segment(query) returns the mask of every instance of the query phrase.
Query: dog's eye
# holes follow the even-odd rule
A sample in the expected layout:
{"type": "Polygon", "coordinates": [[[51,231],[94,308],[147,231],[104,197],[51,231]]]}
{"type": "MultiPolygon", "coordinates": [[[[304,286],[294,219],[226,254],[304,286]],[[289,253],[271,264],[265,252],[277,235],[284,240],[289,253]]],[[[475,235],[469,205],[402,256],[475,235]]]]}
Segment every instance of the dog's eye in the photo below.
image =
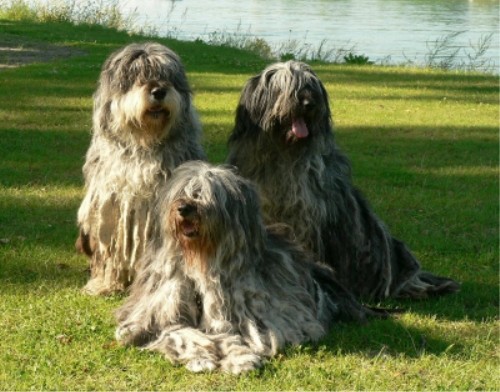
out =
{"type": "Polygon", "coordinates": [[[316,102],[312,95],[310,94],[301,94],[298,98],[299,103],[303,110],[307,110],[305,111],[312,110],[316,106],[316,102]]]}
{"type": "Polygon", "coordinates": [[[198,200],[200,197],[200,193],[199,191],[195,191],[194,193],[193,191],[192,197],[193,199],[198,200]]]}
{"type": "Polygon", "coordinates": [[[196,211],[196,206],[188,203],[181,203],[177,208],[178,213],[183,217],[186,217],[196,211]]]}

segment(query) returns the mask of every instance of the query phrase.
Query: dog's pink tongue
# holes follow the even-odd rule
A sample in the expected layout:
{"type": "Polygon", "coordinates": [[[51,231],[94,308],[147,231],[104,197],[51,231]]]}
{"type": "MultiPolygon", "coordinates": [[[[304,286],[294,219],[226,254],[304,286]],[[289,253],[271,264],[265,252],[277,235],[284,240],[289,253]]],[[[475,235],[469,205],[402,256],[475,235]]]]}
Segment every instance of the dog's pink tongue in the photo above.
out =
{"type": "Polygon", "coordinates": [[[292,131],[294,135],[298,138],[304,138],[308,136],[309,132],[306,124],[303,118],[299,118],[297,119],[293,119],[292,126],[292,131]]]}

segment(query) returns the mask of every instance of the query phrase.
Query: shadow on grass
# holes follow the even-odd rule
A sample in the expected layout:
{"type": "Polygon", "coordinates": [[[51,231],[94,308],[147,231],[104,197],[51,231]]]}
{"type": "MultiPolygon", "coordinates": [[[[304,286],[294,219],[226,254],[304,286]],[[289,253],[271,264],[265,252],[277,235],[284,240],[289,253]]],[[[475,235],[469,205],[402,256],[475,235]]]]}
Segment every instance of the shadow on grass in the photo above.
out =
{"type": "MultiPolygon", "coordinates": [[[[489,172],[479,175],[461,175],[437,174],[409,170],[423,165],[422,153],[425,152],[425,168],[474,167],[498,167],[498,146],[495,140],[496,129],[486,127],[412,127],[409,135],[403,135],[399,126],[383,128],[344,127],[338,135],[347,146],[355,168],[354,180],[359,179],[375,188],[361,188],[369,194],[384,188],[383,199],[378,204],[377,212],[398,224],[389,226],[394,230],[411,225],[410,231],[414,238],[409,245],[416,252],[430,251],[435,263],[429,269],[436,272],[441,267],[440,254],[452,259],[442,269],[458,268],[465,272],[467,261],[458,260],[457,267],[452,264],[458,256],[470,261],[485,252],[491,252],[490,256],[484,257],[468,274],[461,293],[451,297],[411,303],[412,310],[426,314],[435,314],[455,320],[466,318],[477,320],[492,314],[492,305],[497,303],[496,286],[480,279],[488,273],[497,251],[491,251],[497,242],[498,226],[491,206],[499,206],[496,200],[498,179],[489,172]],[[421,212],[413,214],[410,207],[401,204],[398,209],[384,207],[391,199],[390,192],[397,192],[396,198],[407,197],[410,203],[425,203],[421,212]],[[477,187],[481,187],[481,193],[474,193],[477,187]],[[431,138],[421,135],[432,134],[431,138]]],[[[88,132],[22,130],[3,129],[0,168],[0,182],[5,188],[67,186],[84,189],[81,170],[89,140],[88,132]]],[[[27,253],[26,258],[37,258],[36,244],[55,250],[72,251],[76,233],[76,214],[80,200],[80,196],[67,196],[25,195],[22,189],[15,193],[0,195],[0,238],[23,237],[34,246],[33,255],[27,253]]],[[[210,144],[211,160],[222,161],[225,148],[222,135],[217,134],[218,142],[210,144]]],[[[26,275],[32,281],[43,280],[45,272],[33,274],[28,262],[18,264],[27,266],[26,275]]]]}
{"type": "MultiPolygon", "coordinates": [[[[362,325],[353,323],[346,323],[334,324],[326,337],[316,344],[307,344],[301,347],[299,351],[321,358],[321,354],[336,354],[340,355],[359,354],[376,361],[385,357],[398,357],[402,355],[408,358],[418,358],[425,354],[432,354],[438,356],[448,352],[457,342],[445,338],[440,334],[429,328],[409,326],[402,323],[396,317],[381,321],[373,320],[362,325]]],[[[289,355],[298,349],[291,347],[286,350],[289,355]]]]}
{"type": "MultiPolygon", "coordinates": [[[[498,161],[498,144],[495,136],[497,131],[491,127],[429,127],[401,125],[381,128],[371,127],[342,127],[338,132],[337,139],[349,156],[354,166],[369,167],[393,166],[397,168],[422,164],[424,156],[426,166],[434,168],[446,167],[453,163],[460,166],[496,165],[498,161]]],[[[0,169],[0,182],[5,186],[20,186],[30,184],[82,185],[81,168],[84,162],[84,157],[90,141],[89,131],[21,130],[0,128],[2,139],[0,169]]],[[[214,143],[207,138],[219,129],[227,129],[226,123],[219,126],[211,124],[204,139],[214,148],[214,143]]],[[[220,145],[217,161],[221,152],[225,150],[225,142],[219,133],[214,136],[220,145]]],[[[209,111],[204,115],[208,118],[215,113],[209,111]]]]}
{"type": "Polygon", "coordinates": [[[440,297],[433,297],[421,300],[388,300],[387,302],[404,310],[424,316],[429,317],[434,317],[451,321],[461,321],[466,320],[480,322],[486,319],[495,319],[498,315],[499,300],[498,293],[498,286],[492,283],[483,281],[480,277],[472,278],[461,282],[461,290],[457,293],[452,294],[440,297]]]}
{"type": "MultiPolygon", "coordinates": [[[[83,286],[89,277],[88,266],[85,258],[72,255],[69,260],[67,257],[52,256],[49,260],[24,260],[17,258],[12,258],[10,262],[4,264],[0,273],[1,292],[5,294],[10,291],[13,294],[21,294],[25,291],[29,292],[33,288],[37,288],[46,287],[47,291],[59,290],[65,288],[79,288],[83,286]]],[[[0,255],[4,255],[9,253],[13,250],[0,249],[0,255]]],[[[32,257],[36,258],[36,251],[32,251],[32,257]]]]}
{"type": "MultiPolygon", "coordinates": [[[[323,71],[321,65],[311,67],[316,70],[323,83],[328,83],[352,86],[358,84],[364,87],[371,86],[384,86],[392,88],[409,89],[417,89],[425,94],[412,95],[411,100],[440,100],[444,96],[451,97],[455,100],[470,102],[477,102],[498,104],[498,77],[484,74],[465,74],[458,76],[454,73],[436,72],[420,69],[407,69],[401,68],[396,71],[391,67],[361,67],[357,66],[351,67],[343,65],[335,66],[328,65],[328,71],[323,71]]],[[[401,99],[400,95],[379,96],[375,99],[401,99]]],[[[366,98],[370,96],[365,94],[366,98]]]]}
{"type": "Polygon", "coordinates": [[[59,131],[51,131],[0,129],[2,133],[2,143],[0,150],[2,157],[0,164],[0,184],[7,187],[12,187],[28,185],[43,185],[48,186],[52,185],[83,186],[82,174],[81,170],[84,162],[84,158],[91,136],[85,132],[59,131]]]}

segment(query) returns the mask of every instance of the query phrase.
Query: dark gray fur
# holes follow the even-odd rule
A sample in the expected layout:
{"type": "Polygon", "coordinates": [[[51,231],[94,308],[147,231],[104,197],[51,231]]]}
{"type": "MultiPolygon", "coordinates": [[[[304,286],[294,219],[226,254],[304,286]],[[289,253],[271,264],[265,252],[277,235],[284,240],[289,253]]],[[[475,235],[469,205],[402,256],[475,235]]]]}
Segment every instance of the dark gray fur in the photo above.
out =
{"type": "Polygon", "coordinates": [[[383,222],[379,219],[361,193],[352,183],[350,163],[335,142],[328,95],[322,83],[308,65],[300,62],[291,61],[271,65],[258,75],[251,78],[243,89],[236,113],[235,126],[229,140],[229,154],[227,162],[238,167],[241,174],[257,184],[262,200],[266,223],[283,222],[293,227],[298,240],[321,260],[333,267],[340,281],[359,298],[378,300],[389,297],[404,297],[419,298],[458,291],[460,286],[452,279],[439,277],[421,270],[420,264],[404,243],[393,237],[383,222]],[[293,119],[304,119],[309,133],[307,137],[296,137],[291,131],[293,119]]]}

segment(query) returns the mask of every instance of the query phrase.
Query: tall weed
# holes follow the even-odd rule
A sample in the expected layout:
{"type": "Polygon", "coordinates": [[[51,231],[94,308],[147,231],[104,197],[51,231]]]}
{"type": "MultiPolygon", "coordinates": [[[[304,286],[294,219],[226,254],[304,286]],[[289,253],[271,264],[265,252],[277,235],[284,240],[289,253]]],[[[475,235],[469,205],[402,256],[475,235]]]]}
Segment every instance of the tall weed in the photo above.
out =
{"type": "Polygon", "coordinates": [[[41,22],[69,22],[77,24],[96,24],[119,30],[127,30],[132,24],[131,16],[126,18],[119,9],[119,5],[117,0],[86,0],[82,1],[74,0],[55,0],[47,2],[38,1],[14,0],[0,0],[0,18],[15,20],[29,20],[41,22]]]}

